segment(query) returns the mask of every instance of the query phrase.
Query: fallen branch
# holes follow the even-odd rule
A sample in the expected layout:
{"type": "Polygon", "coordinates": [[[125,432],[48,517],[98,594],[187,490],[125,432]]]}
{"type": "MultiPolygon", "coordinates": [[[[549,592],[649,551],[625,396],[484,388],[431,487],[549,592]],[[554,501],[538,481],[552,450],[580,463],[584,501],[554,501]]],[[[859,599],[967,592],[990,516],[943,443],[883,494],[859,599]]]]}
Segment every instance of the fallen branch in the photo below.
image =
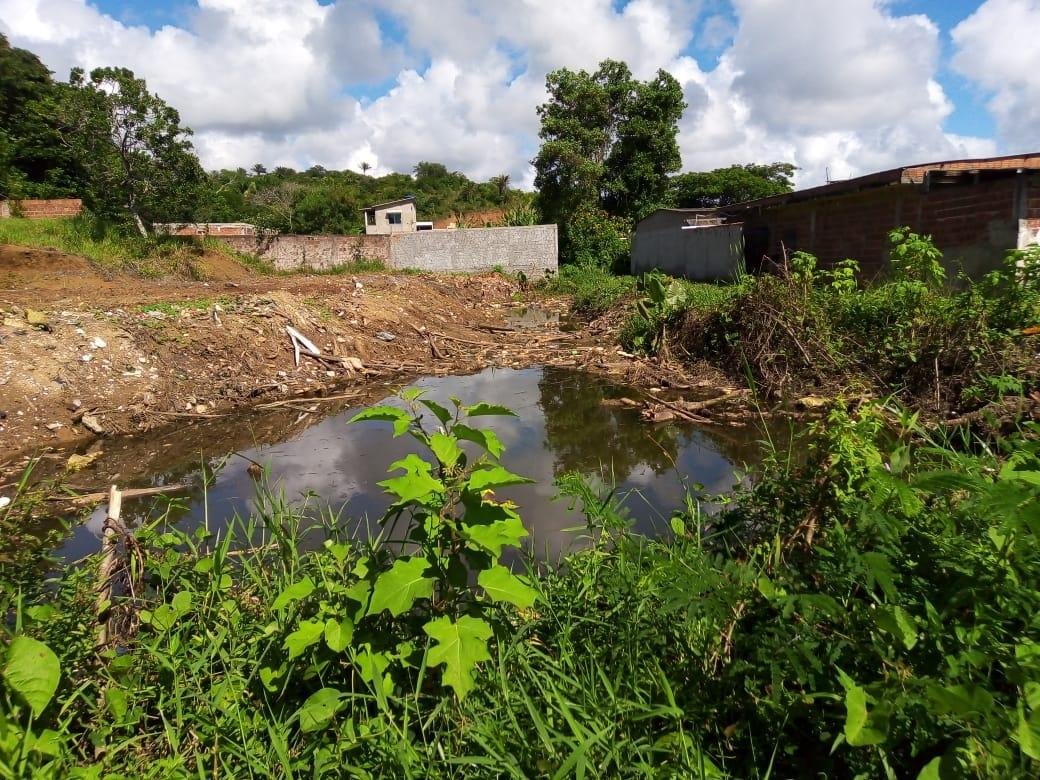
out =
{"type": "MultiPolygon", "coordinates": [[[[164,485],[137,489],[131,489],[120,491],[120,499],[132,499],[182,491],[188,488],[183,484],[164,485]]],[[[49,496],[47,501],[66,502],[76,505],[85,505],[102,501],[107,497],[111,498],[111,494],[103,492],[94,492],[84,494],[49,496]]]]}
{"type": "Polygon", "coordinates": [[[351,399],[362,395],[361,391],[337,395],[321,397],[315,396],[304,398],[293,398],[256,405],[252,408],[259,409],[270,409],[287,406],[292,407],[303,402],[320,402],[324,403],[351,399]]]}

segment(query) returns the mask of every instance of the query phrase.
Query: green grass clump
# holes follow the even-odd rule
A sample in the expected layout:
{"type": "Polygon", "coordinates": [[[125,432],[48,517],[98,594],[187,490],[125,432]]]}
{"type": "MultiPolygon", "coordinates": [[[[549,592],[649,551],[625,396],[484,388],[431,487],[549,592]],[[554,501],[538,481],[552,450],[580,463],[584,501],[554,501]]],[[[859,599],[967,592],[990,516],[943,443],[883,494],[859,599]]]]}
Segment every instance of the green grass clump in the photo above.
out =
{"type": "Polygon", "coordinates": [[[572,309],[577,314],[591,318],[601,315],[612,308],[635,289],[636,281],[632,276],[618,276],[597,266],[561,265],[556,276],[547,282],[544,289],[551,294],[569,295],[573,298],[572,309]]]}
{"type": "Polygon", "coordinates": [[[235,252],[217,239],[207,239],[201,243],[174,237],[128,235],[85,214],[75,218],[34,220],[19,218],[0,220],[0,243],[43,249],[52,249],[85,257],[102,270],[110,272],[128,272],[145,278],[184,277],[201,280],[204,273],[198,263],[204,248],[219,252],[260,272],[268,270],[265,264],[235,252]]]}

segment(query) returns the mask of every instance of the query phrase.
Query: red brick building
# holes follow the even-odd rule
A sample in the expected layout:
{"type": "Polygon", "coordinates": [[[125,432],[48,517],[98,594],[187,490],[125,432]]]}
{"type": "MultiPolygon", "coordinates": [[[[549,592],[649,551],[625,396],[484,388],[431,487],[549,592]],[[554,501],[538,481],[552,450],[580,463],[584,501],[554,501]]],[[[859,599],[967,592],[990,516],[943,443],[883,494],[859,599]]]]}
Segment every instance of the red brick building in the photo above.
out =
{"type": "Polygon", "coordinates": [[[906,225],[917,233],[931,235],[952,268],[976,277],[998,266],[1009,251],[1040,241],[1040,153],[1004,157],[940,162],[898,168],[790,193],[734,205],[723,210],[727,221],[744,223],[745,261],[752,272],[782,259],[784,251],[808,251],[826,264],[848,258],[857,259],[867,277],[877,274],[887,264],[889,230],[906,225]]]}

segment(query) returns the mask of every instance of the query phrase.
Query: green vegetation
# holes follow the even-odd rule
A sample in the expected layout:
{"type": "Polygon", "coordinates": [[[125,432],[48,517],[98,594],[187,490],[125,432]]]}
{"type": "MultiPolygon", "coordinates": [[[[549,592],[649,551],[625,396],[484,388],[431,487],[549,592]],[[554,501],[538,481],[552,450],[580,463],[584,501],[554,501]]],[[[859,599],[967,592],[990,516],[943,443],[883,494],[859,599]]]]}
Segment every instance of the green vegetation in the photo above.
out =
{"type": "Polygon", "coordinates": [[[731,287],[692,286],[651,276],[642,286],[646,295],[623,329],[623,342],[630,348],[652,353],[668,343],[688,356],[706,358],[751,381],[768,394],[777,396],[824,387],[859,392],[900,395],[908,402],[922,400],[945,409],[974,409],[1001,395],[1023,393],[1037,383],[1033,344],[1021,333],[1040,322],[1040,255],[1035,251],[1010,253],[1003,268],[978,281],[960,278],[955,287],[948,286],[941,255],[929,239],[900,228],[892,233],[891,273],[881,282],[864,286],[858,281],[858,264],[850,259],[823,270],[812,255],[795,253],[780,274],[744,277],[731,287]]]}
{"type": "Polygon", "coordinates": [[[680,208],[712,208],[726,206],[736,203],[792,192],[793,186],[792,180],[796,167],[788,163],[774,163],[767,165],[736,165],[707,172],[689,172],[674,176],[671,181],[674,205],[680,208]]]}
{"type": "Polygon", "coordinates": [[[41,584],[33,567],[0,565],[0,605],[10,618],[0,629],[0,770],[7,776],[61,777],[148,776],[414,776],[937,777],[1032,777],[1040,768],[1040,598],[1035,575],[1040,562],[1040,428],[1034,426],[985,447],[933,437],[912,416],[869,404],[849,413],[840,404],[797,446],[804,458],[777,452],[716,515],[701,514],[694,500],[674,511],[668,540],[633,535],[616,496],[599,494],[576,476],[562,477],[558,488],[587,514],[589,547],[523,576],[504,565],[503,553],[526,535],[516,506],[493,498],[492,489],[524,480],[498,465],[503,446],[490,429],[472,426],[473,419],[508,411],[484,404],[446,408],[412,394],[410,411],[380,406],[355,418],[386,420],[397,435],[413,435],[421,452],[390,465],[394,475],[381,483],[395,500],[373,541],[349,539],[338,516],[321,514],[324,544],[301,551],[303,538],[314,539],[314,507],[293,506],[262,488],[254,517],[240,522],[232,535],[184,534],[159,522],[138,532],[129,550],[133,586],[101,605],[117,648],[95,651],[96,559],[41,584]]]}
{"type": "Polygon", "coordinates": [[[267,265],[233,251],[222,242],[214,239],[207,239],[201,243],[155,235],[145,238],[123,231],[85,214],[75,219],[32,220],[17,218],[0,220],[0,244],[10,244],[41,249],[54,249],[62,252],[84,256],[104,271],[115,272],[124,271],[151,278],[175,276],[201,280],[205,274],[199,262],[205,251],[221,253],[259,272],[269,272],[267,265]]]}
{"type": "Polygon", "coordinates": [[[584,266],[564,265],[559,268],[558,274],[547,282],[545,289],[548,293],[568,295],[573,297],[572,308],[575,313],[588,318],[599,316],[612,308],[635,289],[636,281],[632,276],[617,276],[597,266],[584,266]]]}

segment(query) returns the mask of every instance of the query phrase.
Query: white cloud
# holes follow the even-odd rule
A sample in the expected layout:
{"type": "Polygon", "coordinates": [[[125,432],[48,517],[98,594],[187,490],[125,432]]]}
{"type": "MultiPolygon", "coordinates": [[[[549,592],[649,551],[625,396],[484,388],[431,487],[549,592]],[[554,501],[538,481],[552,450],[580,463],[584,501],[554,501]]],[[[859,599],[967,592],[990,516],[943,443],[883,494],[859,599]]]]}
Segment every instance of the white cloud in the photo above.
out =
{"type": "Polygon", "coordinates": [[[1040,0],[986,0],[977,11],[954,28],[952,35],[956,50],[953,60],[954,68],[992,96],[987,106],[997,123],[999,135],[1012,152],[1036,151],[1040,146],[1040,0]]]}
{"type": "MultiPolygon", "coordinates": [[[[701,20],[702,0],[633,0],[623,5],[610,0],[517,0],[503,4],[467,0],[400,0],[391,6],[371,0],[340,0],[331,6],[305,0],[200,0],[179,25],[151,29],[119,23],[82,0],[0,0],[0,24],[15,44],[34,50],[63,78],[70,66],[126,65],[148,79],[150,87],[172,103],[196,132],[196,145],[208,167],[253,164],[340,167],[371,163],[377,172],[409,169],[419,160],[435,160],[479,178],[506,172],[529,186],[537,138],[536,106],[544,99],[545,73],[559,67],[593,69],[605,57],[625,60],[641,78],[663,67],[678,77],[689,104],[680,137],[685,169],[705,169],[738,162],[788,160],[801,166],[800,184],[926,159],[993,152],[993,142],[943,132],[952,105],[937,81],[939,31],[924,15],[896,16],[895,6],[881,0],[733,0],[737,26],[721,15],[701,20]],[[715,50],[733,38],[714,67],[706,72],[687,53],[692,43],[715,50]]],[[[993,109],[1007,138],[1017,132],[1011,116],[1036,117],[1036,47],[999,45],[990,31],[1000,13],[1018,13],[1015,35],[1024,35],[1038,0],[991,0],[954,33],[966,62],[985,47],[979,68],[1002,74],[979,82],[995,92],[993,109]]]]}

